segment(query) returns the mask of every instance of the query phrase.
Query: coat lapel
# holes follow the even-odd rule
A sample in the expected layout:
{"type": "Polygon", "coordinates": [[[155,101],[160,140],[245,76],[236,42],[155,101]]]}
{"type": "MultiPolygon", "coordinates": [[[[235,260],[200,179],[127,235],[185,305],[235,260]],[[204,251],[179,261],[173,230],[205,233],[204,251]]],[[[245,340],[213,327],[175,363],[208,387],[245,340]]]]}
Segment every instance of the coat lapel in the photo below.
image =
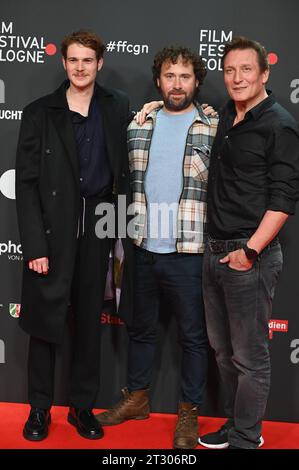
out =
{"type": "Polygon", "coordinates": [[[111,167],[115,176],[118,171],[117,164],[118,162],[116,149],[118,148],[118,139],[120,139],[119,116],[119,112],[113,94],[106,89],[96,84],[96,94],[101,113],[102,113],[103,119],[105,137],[107,150],[111,167]]]}
{"type": "Polygon", "coordinates": [[[70,161],[76,183],[79,185],[79,161],[77,153],[77,149],[71,117],[66,98],[66,92],[67,82],[64,82],[51,96],[49,99],[48,106],[51,118],[55,126],[56,130],[62,141],[65,147],[67,155],[70,161]]]}

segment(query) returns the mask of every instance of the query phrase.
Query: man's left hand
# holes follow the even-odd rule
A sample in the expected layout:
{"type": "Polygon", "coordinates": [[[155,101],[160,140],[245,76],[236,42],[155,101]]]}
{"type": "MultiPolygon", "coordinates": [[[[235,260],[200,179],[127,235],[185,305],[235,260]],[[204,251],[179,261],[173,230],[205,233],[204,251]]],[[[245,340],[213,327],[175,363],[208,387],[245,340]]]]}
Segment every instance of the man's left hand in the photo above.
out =
{"type": "Polygon", "coordinates": [[[203,103],[202,106],[204,114],[209,117],[217,117],[218,115],[217,110],[216,112],[212,105],[206,104],[208,103],[203,103]]]}
{"type": "Polygon", "coordinates": [[[232,269],[239,271],[245,271],[249,270],[252,266],[254,262],[255,261],[252,261],[247,258],[243,249],[239,249],[229,253],[223,258],[218,261],[223,264],[228,263],[228,266],[232,269]]]}

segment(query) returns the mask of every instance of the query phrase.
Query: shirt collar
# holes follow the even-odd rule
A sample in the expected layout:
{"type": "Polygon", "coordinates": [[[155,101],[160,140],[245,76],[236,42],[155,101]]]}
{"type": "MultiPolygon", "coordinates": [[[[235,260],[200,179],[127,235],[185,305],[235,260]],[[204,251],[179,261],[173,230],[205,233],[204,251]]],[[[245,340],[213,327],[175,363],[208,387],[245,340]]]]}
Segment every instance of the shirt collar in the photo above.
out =
{"type": "MultiPolygon", "coordinates": [[[[252,108],[246,113],[244,118],[246,118],[250,116],[255,120],[257,120],[260,116],[266,110],[273,105],[276,101],[275,97],[271,90],[266,90],[268,95],[265,99],[252,108]]],[[[229,100],[228,105],[228,109],[230,114],[234,116],[236,115],[235,104],[233,100],[229,100]]]]}
{"type": "MultiPolygon", "coordinates": [[[[67,78],[53,94],[49,95],[48,104],[49,107],[58,108],[69,110],[68,104],[66,96],[66,92],[70,85],[70,82],[67,78]]],[[[95,82],[95,85],[91,103],[97,102],[97,96],[105,95],[110,96],[110,93],[101,87],[95,82]]]]}
{"type": "MultiPolygon", "coordinates": [[[[205,115],[202,106],[197,102],[194,103],[195,107],[195,114],[194,121],[192,122],[199,121],[200,121],[207,125],[211,126],[211,122],[208,116],[205,115]]],[[[161,107],[155,109],[150,113],[147,115],[146,120],[151,120],[155,123],[158,111],[162,108],[161,107]]]]}

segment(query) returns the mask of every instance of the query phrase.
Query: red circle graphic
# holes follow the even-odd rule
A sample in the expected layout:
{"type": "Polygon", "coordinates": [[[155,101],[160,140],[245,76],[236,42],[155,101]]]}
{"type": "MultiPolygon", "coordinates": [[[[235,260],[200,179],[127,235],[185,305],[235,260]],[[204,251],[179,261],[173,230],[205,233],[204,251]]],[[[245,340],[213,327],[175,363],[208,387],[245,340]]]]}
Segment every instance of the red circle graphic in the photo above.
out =
{"type": "Polygon", "coordinates": [[[55,55],[57,49],[55,45],[56,44],[50,43],[46,45],[45,50],[46,54],[50,56],[55,55]]]}
{"type": "Polygon", "coordinates": [[[268,61],[270,65],[275,65],[278,61],[278,57],[276,53],[275,53],[272,52],[268,54],[268,61]]]}

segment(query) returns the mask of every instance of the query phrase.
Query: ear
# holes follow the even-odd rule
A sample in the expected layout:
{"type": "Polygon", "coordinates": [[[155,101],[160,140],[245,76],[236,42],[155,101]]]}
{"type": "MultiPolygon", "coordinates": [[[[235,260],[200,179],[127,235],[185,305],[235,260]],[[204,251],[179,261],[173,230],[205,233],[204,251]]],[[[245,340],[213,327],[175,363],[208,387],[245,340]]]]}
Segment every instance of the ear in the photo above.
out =
{"type": "Polygon", "coordinates": [[[66,70],[66,61],[64,57],[62,55],[62,63],[65,70],[66,70]]]}
{"type": "Polygon", "coordinates": [[[100,58],[97,65],[97,70],[100,71],[103,66],[103,61],[104,63],[103,58],[100,58]]]}
{"type": "Polygon", "coordinates": [[[159,78],[155,79],[157,80],[157,87],[160,88],[160,79],[159,78]]]}
{"type": "Polygon", "coordinates": [[[269,79],[270,69],[266,69],[262,74],[262,81],[264,85],[267,83],[268,79],[269,79]]]}

